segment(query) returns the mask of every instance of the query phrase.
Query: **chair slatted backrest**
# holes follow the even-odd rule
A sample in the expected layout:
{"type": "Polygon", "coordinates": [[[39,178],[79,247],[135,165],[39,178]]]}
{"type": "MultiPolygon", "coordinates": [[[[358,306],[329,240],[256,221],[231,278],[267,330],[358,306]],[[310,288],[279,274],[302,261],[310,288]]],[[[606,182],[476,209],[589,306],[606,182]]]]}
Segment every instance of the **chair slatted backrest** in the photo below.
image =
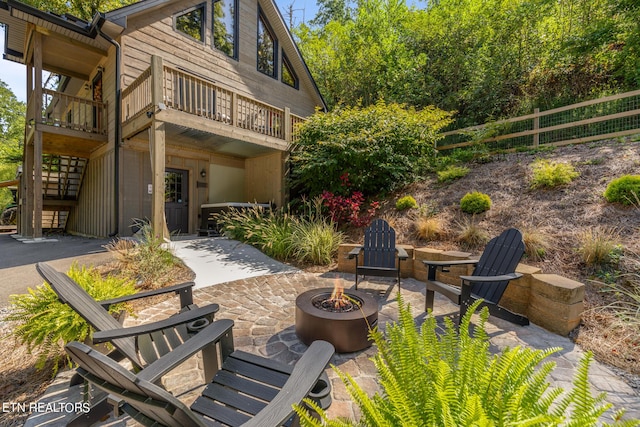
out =
{"type": "MultiPolygon", "coordinates": [[[[510,228],[491,240],[486,246],[473,272],[472,276],[494,276],[514,273],[516,268],[522,257],[525,249],[522,234],[518,229],[510,228]]],[[[472,285],[471,293],[476,297],[480,297],[487,301],[497,304],[505,291],[509,281],[499,281],[495,282],[485,282],[472,285]]]]}
{"type": "Polygon", "coordinates": [[[395,230],[383,219],[377,219],[364,231],[363,262],[363,266],[387,268],[394,269],[396,264],[395,230]]]}
{"type": "Polygon", "coordinates": [[[106,392],[126,402],[122,409],[135,419],[144,425],[163,425],[173,427],[198,426],[205,426],[204,422],[185,405],[164,389],[154,384],[139,378],[113,360],[99,352],[81,343],[71,342],[66,347],[66,351],[79,366],[78,373],[87,380],[106,392]]]}
{"type": "MultiPolygon", "coordinates": [[[[43,278],[49,283],[51,287],[57,295],[60,301],[68,305],[86,321],[94,330],[101,331],[117,329],[121,329],[122,325],[112,316],[79,285],[66,274],[59,272],[49,265],[41,262],[36,265],[36,268],[43,278]]],[[[140,370],[143,367],[136,351],[135,339],[133,337],[114,339],[111,343],[140,370]]]]}

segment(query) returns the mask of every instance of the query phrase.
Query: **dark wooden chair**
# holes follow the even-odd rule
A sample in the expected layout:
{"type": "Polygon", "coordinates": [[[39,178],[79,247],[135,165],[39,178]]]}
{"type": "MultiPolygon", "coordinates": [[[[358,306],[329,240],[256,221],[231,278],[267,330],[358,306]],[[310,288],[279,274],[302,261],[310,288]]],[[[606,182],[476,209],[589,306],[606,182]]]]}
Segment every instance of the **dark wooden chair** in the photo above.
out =
{"type": "Polygon", "coordinates": [[[348,259],[355,259],[356,269],[356,274],[355,289],[357,290],[359,275],[366,275],[386,277],[396,277],[398,285],[399,291],[401,278],[400,271],[400,262],[405,260],[409,257],[403,247],[396,247],[395,231],[384,219],[376,219],[372,223],[364,232],[364,245],[354,248],[348,255],[348,259]]]}
{"type": "Polygon", "coordinates": [[[202,308],[193,305],[192,292],[193,282],[186,283],[155,290],[103,301],[96,301],[79,285],[67,275],[56,270],[48,264],[41,262],[36,265],[36,269],[57,295],[60,301],[68,305],[75,311],[96,331],[102,332],[98,341],[94,339],[94,343],[109,341],[115,348],[114,358],[126,358],[132,363],[135,371],[143,368],[188,339],[200,327],[212,320],[219,307],[216,303],[202,308]],[[181,312],[161,321],[125,328],[108,312],[108,308],[112,305],[168,293],[175,293],[180,295],[181,312]]]}
{"type": "MultiPolygon", "coordinates": [[[[200,308],[193,304],[192,293],[193,281],[169,287],[103,301],[96,301],[79,285],[65,273],[59,272],[49,265],[41,262],[36,265],[36,269],[55,292],[61,302],[67,304],[75,311],[96,331],[93,335],[93,342],[97,344],[107,342],[111,343],[115,349],[106,355],[116,361],[126,359],[131,363],[134,370],[139,371],[162,356],[179,347],[212,321],[215,313],[220,309],[216,303],[200,308]],[[126,328],[107,311],[111,305],[173,292],[180,296],[180,312],[163,320],[126,328]]],[[[69,421],[67,425],[72,426],[88,425],[98,420],[111,409],[105,395],[99,395],[92,402],[91,411],[69,421]]],[[[216,370],[215,359],[210,353],[214,350],[206,347],[203,351],[205,377],[207,381],[212,378],[216,370]]],[[[70,387],[82,383],[83,379],[76,375],[70,380],[70,387]]],[[[153,380],[158,382],[167,371],[153,380]]]]}
{"type": "MultiPolygon", "coordinates": [[[[233,320],[223,319],[214,322],[189,341],[189,345],[197,348],[216,344],[222,361],[220,369],[201,394],[189,408],[166,390],[153,384],[158,372],[162,372],[184,360],[183,351],[173,351],[165,355],[137,374],[132,373],[101,353],[81,343],[74,342],[66,345],[66,351],[79,366],[78,371],[86,380],[120,401],[118,407],[140,423],[147,426],[250,426],[266,427],[283,425],[291,422],[293,418],[293,405],[299,403],[314,390],[334,352],[333,345],[324,341],[314,341],[294,367],[241,351],[234,351],[232,333],[233,320]]],[[[323,386],[329,387],[328,381],[323,386]]]]}
{"type": "Polygon", "coordinates": [[[524,253],[524,245],[521,232],[513,228],[505,231],[500,235],[492,239],[486,246],[479,260],[423,261],[427,269],[426,295],[425,310],[433,309],[434,297],[434,292],[439,292],[460,306],[460,317],[462,318],[471,304],[478,299],[482,299],[484,305],[489,308],[490,314],[520,325],[528,325],[529,321],[526,317],[512,312],[499,305],[500,300],[508,285],[509,281],[519,278],[522,274],[514,272],[524,253]],[[461,287],[452,286],[436,280],[436,272],[439,267],[443,271],[448,272],[448,266],[465,265],[475,264],[475,268],[471,276],[461,275],[461,287]]]}

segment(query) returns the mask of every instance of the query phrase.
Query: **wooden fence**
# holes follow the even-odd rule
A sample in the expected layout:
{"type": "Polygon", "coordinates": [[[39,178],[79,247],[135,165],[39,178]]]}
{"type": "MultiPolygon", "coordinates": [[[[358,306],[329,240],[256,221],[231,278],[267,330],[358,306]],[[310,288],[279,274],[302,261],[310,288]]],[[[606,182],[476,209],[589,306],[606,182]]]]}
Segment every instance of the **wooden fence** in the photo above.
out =
{"type": "Polygon", "coordinates": [[[625,136],[640,133],[640,90],[634,91],[582,102],[541,112],[537,109],[531,114],[471,127],[444,132],[444,138],[438,142],[436,148],[441,151],[465,147],[478,143],[486,144],[491,151],[525,149],[529,148],[533,149],[545,146],[559,146],[625,136]]]}

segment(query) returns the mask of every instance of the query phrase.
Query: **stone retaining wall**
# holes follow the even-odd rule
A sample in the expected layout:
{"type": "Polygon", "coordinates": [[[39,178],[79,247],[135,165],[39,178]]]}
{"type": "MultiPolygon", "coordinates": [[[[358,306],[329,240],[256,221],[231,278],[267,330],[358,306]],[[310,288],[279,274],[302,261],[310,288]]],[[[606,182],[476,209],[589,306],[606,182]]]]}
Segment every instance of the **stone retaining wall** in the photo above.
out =
{"type": "MultiPolygon", "coordinates": [[[[525,315],[534,323],[552,332],[562,335],[568,335],[570,331],[579,325],[584,305],[585,286],[581,283],[555,274],[543,274],[540,269],[523,264],[519,264],[516,270],[524,276],[510,282],[501,300],[500,304],[511,311],[525,315]]],[[[405,278],[411,277],[424,282],[427,278],[427,272],[422,260],[436,260],[441,261],[452,260],[471,259],[471,253],[452,251],[445,251],[429,248],[415,248],[409,245],[397,245],[402,247],[408,252],[409,259],[401,263],[401,276],[405,278]]],[[[452,266],[449,272],[437,271],[437,280],[449,284],[460,285],[459,275],[470,275],[474,266],[452,266]]],[[[348,259],[348,253],[358,244],[341,244],[338,253],[338,271],[348,273],[355,274],[355,261],[348,259]]]]}

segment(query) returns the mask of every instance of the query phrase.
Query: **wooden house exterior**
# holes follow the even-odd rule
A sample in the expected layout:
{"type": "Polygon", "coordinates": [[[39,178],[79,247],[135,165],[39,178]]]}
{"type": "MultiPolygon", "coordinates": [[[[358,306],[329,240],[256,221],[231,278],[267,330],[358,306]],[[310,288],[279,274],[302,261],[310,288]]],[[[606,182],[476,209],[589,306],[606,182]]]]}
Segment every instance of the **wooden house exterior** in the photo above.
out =
{"type": "Polygon", "coordinates": [[[253,202],[283,205],[286,201],[285,182],[286,160],[295,135],[296,125],[325,104],[273,0],[214,0],[196,1],[146,0],[97,16],[90,22],[47,13],[13,0],[0,0],[0,22],[6,24],[5,58],[26,64],[28,97],[25,156],[20,187],[18,233],[25,237],[41,237],[43,228],[63,226],[70,233],[92,236],[129,235],[135,218],[150,218],[156,233],[195,233],[200,225],[200,205],[227,202],[253,202]]]}

